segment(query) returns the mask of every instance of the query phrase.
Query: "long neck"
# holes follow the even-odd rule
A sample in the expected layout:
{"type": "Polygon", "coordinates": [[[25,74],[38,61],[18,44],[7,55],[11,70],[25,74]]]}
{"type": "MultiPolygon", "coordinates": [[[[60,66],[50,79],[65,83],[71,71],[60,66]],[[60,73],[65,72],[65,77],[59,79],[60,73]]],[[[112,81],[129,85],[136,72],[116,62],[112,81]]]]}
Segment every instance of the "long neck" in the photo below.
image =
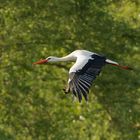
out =
{"type": "Polygon", "coordinates": [[[68,56],[60,57],[55,57],[55,60],[53,60],[58,62],[59,61],[75,61],[76,59],[77,58],[71,55],[66,55],[68,56]]]}

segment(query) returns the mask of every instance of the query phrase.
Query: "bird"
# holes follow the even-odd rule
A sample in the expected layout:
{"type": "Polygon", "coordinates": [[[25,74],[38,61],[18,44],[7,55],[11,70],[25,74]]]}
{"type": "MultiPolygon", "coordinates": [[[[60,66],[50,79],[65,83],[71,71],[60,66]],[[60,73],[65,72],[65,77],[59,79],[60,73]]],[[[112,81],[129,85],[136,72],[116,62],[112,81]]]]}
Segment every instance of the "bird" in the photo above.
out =
{"type": "Polygon", "coordinates": [[[118,67],[122,69],[129,70],[133,70],[131,67],[127,66],[123,66],[118,63],[107,58],[103,55],[98,54],[87,50],[76,50],[66,56],[62,57],[60,57],[50,56],[45,59],[42,59],[38,61],[33,63],[34,65],[39,64],[45,64],[49,62],[53,62],[70,61],[75,61],[74,65],[70,68],[69,73],[68,83],[66,88],[64,90],[65,94],[71,93],[75,96],[74,97],[78,98],[79,102],[81,102],[83,97],[86,100],[84,101],[88,101],[88,94],[93,82],[100,73],[103,67],[107,64],[118,67]]]}

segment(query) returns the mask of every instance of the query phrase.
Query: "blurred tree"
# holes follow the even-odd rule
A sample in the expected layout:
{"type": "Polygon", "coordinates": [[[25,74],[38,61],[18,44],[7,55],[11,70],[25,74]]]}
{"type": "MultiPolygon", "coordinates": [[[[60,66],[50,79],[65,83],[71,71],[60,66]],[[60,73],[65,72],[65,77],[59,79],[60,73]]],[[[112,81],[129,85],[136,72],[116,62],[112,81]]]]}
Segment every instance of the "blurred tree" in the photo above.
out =
{"type": "Polygon", "coordinates": [[[110,0],[58,0],[47,1],[41,0],[20,0],[1,0],[0,3],[0,82],[0,139],[3,140],[88,140],[138,140],[140,136],[140,75],[139,71],[140,65],[140,46],[140,2],[137,0],[126,0],[122,1],[110,0]],[[87,49],[102,54],[123,64],[133,65],[135,70],[131,72],[121,70],[107,65],[98,79],[95,82],[91,90],[88,104],[84,101],[80,104],[77,102],[73,102],[70,95],[64,95],[61,89],[66,84],[68,69],[72,64],[62,62],[61,65],[46,65],[33,67],[32,62],[50,55],[63,56],[77,49],[87,49]]]}

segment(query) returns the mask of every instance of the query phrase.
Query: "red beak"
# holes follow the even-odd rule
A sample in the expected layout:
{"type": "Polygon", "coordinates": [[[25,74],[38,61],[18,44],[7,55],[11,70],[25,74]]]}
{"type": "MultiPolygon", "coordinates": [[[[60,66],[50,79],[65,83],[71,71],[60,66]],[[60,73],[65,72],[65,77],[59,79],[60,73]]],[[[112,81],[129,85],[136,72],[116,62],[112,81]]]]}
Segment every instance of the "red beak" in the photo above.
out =
{"type": "Polygon", "coordinates": [[[48,62],[48,60],[46,59],[42,60],[40,60],[38,61],[33,63],[34,65],[37,64],[43,64],[48,62]]]}

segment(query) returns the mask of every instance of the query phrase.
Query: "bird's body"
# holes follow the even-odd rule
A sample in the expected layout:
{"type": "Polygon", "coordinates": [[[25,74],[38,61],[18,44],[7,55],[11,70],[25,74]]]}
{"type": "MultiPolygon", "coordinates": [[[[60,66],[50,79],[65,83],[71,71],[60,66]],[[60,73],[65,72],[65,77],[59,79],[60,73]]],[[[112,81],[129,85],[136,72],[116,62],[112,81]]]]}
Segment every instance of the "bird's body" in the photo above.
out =
{"type": "Polygon", "coordinates": [[[79,100],[80,102],[82,99],[82,94],[87,102],[88,98],[87,95],[89,92],[89,90],[91,86],[97,75],[98,75],[105,64],[111,64],[111,65],[120,67],[124,69],[132,69],[126,66],[120,66],[118,63],[108,59],[104,56],[102,56],[92,52],[84,50],[76,50],[68,55],[60,58],[51,56],[45,59],[46,60],[41,60],[33,64],[41,64],[49,62],[66,61],[76,61],[74,65],[70,68],[69,72],[69,76],[68,85],[66,89],[65,88],[65,93],[69,93],[71,91],[79,100]]]}

